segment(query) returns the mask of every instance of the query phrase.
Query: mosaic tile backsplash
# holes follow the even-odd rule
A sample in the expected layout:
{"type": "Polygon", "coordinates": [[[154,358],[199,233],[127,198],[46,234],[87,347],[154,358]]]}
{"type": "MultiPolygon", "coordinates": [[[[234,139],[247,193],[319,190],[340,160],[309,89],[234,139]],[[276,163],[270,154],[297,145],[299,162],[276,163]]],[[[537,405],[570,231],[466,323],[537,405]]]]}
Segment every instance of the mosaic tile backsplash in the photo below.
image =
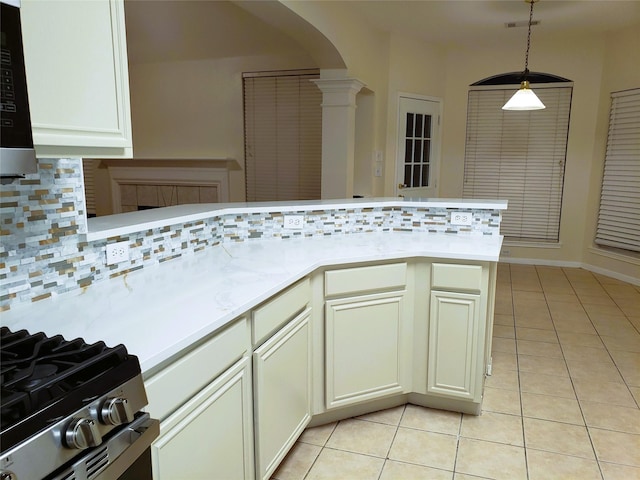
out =
{"type": "Polygon", "coordinates": [[[77,289],[86,288],[97,282],[196,252],[227,242],[239,242],[270,238],[317,237],[331,235],[402,231],[436,232],[465,235],[499,235],[501,215],[499,210],[473,210],[472,226],[451,226],[449,220],[454,209],[440,208],[390,207],[308,210],[286,213],[304,215],[306,224],[302,230],[284,229],[283,214],[278,212],[221,215],[195,222],[175,224],[123,236],[89,242],[83,241],[87,229],[81,159],[40,159],[38,173],[2,186],[0,193],[0,311],[9,309],[12,304],[39,300],[77,289]],[[130,261],[107,267],[105,260],[106,243],[128,241],[130,245],[130,261]]]}

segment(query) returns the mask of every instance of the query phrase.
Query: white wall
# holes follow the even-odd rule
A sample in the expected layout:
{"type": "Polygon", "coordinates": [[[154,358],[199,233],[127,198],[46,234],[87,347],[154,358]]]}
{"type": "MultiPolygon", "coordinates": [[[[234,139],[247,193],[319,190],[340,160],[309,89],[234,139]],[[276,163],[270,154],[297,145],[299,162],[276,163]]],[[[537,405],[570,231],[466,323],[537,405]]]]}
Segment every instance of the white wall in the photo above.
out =
{"type": "MultiPolygon", "coordinates": [[[[636,28],[612,37],[598,36],[567,38],[559,45],[556,40],[536,40],[532,45],[529,67],[533,70],[562,76],[574,82],[565,174],[560,235],[560,243],[546,248],[509,245],[510,257],[538,260],[542,263],[598,264],[603,270],[617,271],[624,276],[639,278],[640,274],[637,266],[627,260],[614,262],[608,257],[598,263],[588,252],[593,242],[594,222],[597,215],[606,130],[608,123],[609,91],[640,86],[640,62],[629,61],[628,53],[640,48],[636,28]],[[621,49],[626,55],[615,54],[616,49],[621,49]]],[[[467,49],[452,49],[447,52],[443,152],[440,195],[446,197],[456,197],[462,194],[467,94],[469,84],[489,76],[510,71],[517,71],[523,68],[523,53],[522,48],[505,46],[498,51],[489,48],[467,49]]]]}
{"type": "Polygon", "coordinates": [[[384,195],[393,197],[396,193],[396,172],[395,168],[397,149],[398,121],[398,93],[407,93],[444,99],[445,94],[446,64],[446,58],[444,49],[416,40],[393,34],[390,39],[389,80],[389,91],[387,99],[386,138],[384,195]]]}
{"type": "Polygon", "coordinates": [[[596,100],[598,104],[595,135],[589,181],[585,188],[589,192],[585,210],[589,212],[584,226],[585,248],[583,255],[583,262],[598,271],[615,271],[630,277],[640,278],[640,255],[633,256],[612,254],[610,250],[603,250],[594,245],[600,194],[603,173],[607,134],[609,123],[610,93],[635,88],[640,88],[640,27],[626,29],[608,36],[605,42],[605,54],[603,64],[600,95],[596,100]]]}
{"type": "Polygon", "coordinates": [[[142,158],[232,158],[238,162],[241,169],[230,171],[230,201],[245,201],[244,162],[244,141],[242,83],[242,73],[249,71],[312,68],[317,67],[308,56],[283,56],[279,57],[244,57],[213,60],[174,62],[133,65],[129,69],[130,83],[134,156],[142,158]]]}
{"type": "MultiPolygon", "coordinates": [[[[511,256],[577,262],[581,261],[584,244],[584,225],[587,213],[584,208],[588,198],[587,186],[592,156],[598,104],[592,98],[599,97],[604,48],[601,39],[583,38],[564,42],[561,49],[553,42],[546,44],[541,41],[534,42],[530,59],[530,69],[561,76],[573,81],[574,85],[567,152],[560,236],[560,244],[550,248],[510,247],[511,256]]],[[[462,194],[463,182],[467,92],[470,84],[489,76],[523,69],[523,49],[504,47],[498,52],[488,48],[450,50],[447,54],[445,107],[443,127],[443,157],[441,173],[441,195],[445,197],[458,197],[462,194]]]]}
{"type": "MultiPolygon", "coordinates": [[[[358,98],[363,111],[359,115],[360,130],[356,132],[356,165],[358,194],[395,195],[395,161],[397,126],[397,98],[399,91],[442,98],[444,107],[442,127],[443,132],[439,181],[441,197],[460,197],[462,190],[468,85],[485,77],[523,69],[524,47],[520,41],[498,46],[477,45],[473,48],[446,48],[397,35],[390,35],[370,28],[344,10],[339,2],[282,2],[321,31],[337,48],[347,64],[348,76],[363,81],[367,87],[358,98]],[[373,177],[372,152],[377,149],[384,152],[384,178],[373,177]]],[[[640,51],[639,28],[631,28],[610,37],[591,35],[560,39],[533,38],[529,69],[562,76],[574,82],[560,237],[560,244],[551,248],[509,247],[512,257],[548,263],[585,264],[639,278],[638,266],[627,259],[617,260],[593,253],[592,242],[599,195],[610,91],[640,86],[640,61],[633,61],[628,55],[640,51]]],[[[271,58],[249,57],[175,64],[135,65],[130,69],[134,144],[135,156],[219,156],[236,158],[243,166],[241,71],[320,67],[309,58],[289,56],[271,58]]],[[[232,201],[244,201],[244,173],[241,169],[231,175],[232,201]]]]}

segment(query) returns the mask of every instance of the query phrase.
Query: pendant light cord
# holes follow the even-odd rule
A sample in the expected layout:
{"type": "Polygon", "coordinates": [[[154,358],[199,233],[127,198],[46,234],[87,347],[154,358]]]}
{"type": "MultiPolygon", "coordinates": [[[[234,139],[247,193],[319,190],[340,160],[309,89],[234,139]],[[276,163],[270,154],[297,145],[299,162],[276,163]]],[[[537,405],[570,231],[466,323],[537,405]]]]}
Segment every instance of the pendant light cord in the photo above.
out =
{"type": "Polygon", "coordinates": [[[533,15],[533,7],[536,0],[525,0],[530,2],[530,14],[528,26],[528,32],[526,52],[525,59],[525,66],[524,75],[526,79],[528,72],[528,62],[530,46],[531,35],[531,31],[533,15]]]}

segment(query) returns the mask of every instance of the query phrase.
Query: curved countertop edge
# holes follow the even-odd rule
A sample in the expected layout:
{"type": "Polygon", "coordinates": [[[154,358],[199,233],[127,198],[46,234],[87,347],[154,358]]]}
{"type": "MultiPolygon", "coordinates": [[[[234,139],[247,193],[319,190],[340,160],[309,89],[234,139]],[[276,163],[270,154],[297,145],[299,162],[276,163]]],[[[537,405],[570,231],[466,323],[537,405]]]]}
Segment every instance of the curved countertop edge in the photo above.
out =
{"type": "Polygon", "coordinates": [[[96,217],[88,220],[88,232],[83,234],[86,241],[93,241],[181,223],[186,223],[219,216],[242,213],[295,212],[328,209],[388,207],[420,207],[425,208],[434,207],[462,209],[494,209],[503,210],[507,208],[507,200],[423,198],[380,197],[376,198],[267,202],[223,203],[195,204],[181,205],[96,217]]]}
{"type": "Polygon", "coordinates": [[[0,323],[14,330],[25,328],[33,333],[41,330],[50,336],[60,334],[69,339],[79,337],[90,343],[102,341],[111,346],[123,343],[131,354],[138,356],[143,374],[148,377],[184,350],[193,347],[218,330],[307,275],[320,268],[357,263],[422,258],[497,262],[499,257],[503,236],[469,236],[425,233],[387,232],[282,240],[263,240],[227,244],[202,251],[105,281],[84,290],[69,292],[52,298],[18,306],[0,314],[0,323]]]}

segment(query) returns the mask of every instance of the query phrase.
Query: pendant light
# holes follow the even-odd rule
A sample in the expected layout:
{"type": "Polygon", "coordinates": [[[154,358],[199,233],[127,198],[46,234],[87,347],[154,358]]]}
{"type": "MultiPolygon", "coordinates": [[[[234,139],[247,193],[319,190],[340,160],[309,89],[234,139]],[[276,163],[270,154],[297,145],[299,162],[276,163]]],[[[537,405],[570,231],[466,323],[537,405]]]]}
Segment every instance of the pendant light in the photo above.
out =
{"type": "Polygon", "coordinates": [[[522,77],[521,87],[509,100],[502,108],[504,110],[523,111],[544,109],[545,105],[540,100],[534,92],[529,88],[528,73],[529,75],[528,64],[531,36],[531,31],[533,15],[533,5],[539,0],[523,0],[526,2],[530,3],[530,15],[528,25],[528,30],[527,45],[525,59],[525,68],[522,77]]]}

